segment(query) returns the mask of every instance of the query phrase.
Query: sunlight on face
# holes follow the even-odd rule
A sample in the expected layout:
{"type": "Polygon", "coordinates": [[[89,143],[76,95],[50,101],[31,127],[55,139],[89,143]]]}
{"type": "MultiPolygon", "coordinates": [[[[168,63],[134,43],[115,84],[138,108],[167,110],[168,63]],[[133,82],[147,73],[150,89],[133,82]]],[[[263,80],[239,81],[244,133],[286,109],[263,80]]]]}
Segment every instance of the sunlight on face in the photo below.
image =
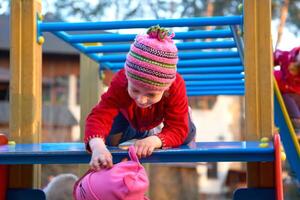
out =
{"type": "Polygon", "coordinates": [[[128,83],[128,92],[130,96],[136,103],[138,107],[142,108],[146,108],[160,101],[164,93],[163,91],[159,91],[151,90],[140,88],[135,87],[129,80],[128,83]]]}
{"type": "Polygon", "coordinates": [[[289,72],[293,75],[295,76],[299,74],[300,62],[292,62],[288,67],[289,72]]]}

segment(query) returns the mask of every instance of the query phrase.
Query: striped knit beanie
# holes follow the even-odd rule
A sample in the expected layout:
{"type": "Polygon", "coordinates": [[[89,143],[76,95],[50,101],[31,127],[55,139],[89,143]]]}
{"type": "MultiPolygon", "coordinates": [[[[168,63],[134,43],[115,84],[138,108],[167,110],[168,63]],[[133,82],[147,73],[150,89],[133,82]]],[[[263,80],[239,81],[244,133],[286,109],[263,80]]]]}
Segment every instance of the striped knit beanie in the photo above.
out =
{"type": "Polygon", "coordinates": [[[135,40],[131,47],[126,59],[125,68],[127,78],[134,86],[151,90],[163,91],[167,90],[172,83],[175,79],[176,75],[176,71],[178,59],[177,52],[177,48],[172,39],[175,35],[174,33],[170,34],[165,28],[161,28],[157,25],[149,28],[146,34],[137,35],[135,40]]]}

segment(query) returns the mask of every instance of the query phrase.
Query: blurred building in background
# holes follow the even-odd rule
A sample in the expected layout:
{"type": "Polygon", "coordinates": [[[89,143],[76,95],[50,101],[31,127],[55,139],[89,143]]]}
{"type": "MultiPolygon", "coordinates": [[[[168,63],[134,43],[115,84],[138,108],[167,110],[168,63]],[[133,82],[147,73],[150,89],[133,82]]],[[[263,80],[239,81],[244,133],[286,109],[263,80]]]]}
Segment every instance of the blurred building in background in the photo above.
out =
{"type": "MultiPolygon", "coordinates": [[[[79,96],[78,91],[79,83],[78,79],[79,75],[79,54],[77,51],[54,36],[46,33],[45,37],[46,40],[43,46],[42,81],[43,108],[42,115],[43,119],[42,136],[42,142],[69,141],[79,141],[79,107],[78,102],[79,96]]],[[[9,26],[10,26],[9,16],[5,15],[0,15],[0,22],[1,31],[0,36],[0,114],[0,131],[8,134],[9,120],[9,87],[10,73],[9,68],[10,30],[9,26]]]]}

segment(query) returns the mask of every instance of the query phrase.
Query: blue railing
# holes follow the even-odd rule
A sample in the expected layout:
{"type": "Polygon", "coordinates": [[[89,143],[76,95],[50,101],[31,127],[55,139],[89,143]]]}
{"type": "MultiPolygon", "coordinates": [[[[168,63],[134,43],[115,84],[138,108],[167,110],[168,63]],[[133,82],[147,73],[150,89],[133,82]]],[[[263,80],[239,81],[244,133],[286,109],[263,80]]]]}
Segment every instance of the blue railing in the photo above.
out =
{"type": "Polygon", "coordinates": [[[130,45],[136,36],[135,30],[130,30],[130,34],[121,34],[107,31],[128,29],[145,28],[158,24],[163,27],[182,27],[194,30],[182,31],[176,32],[174,39],[179,52],[178,72],[181,73],[186,82],[187,92],[189,96],[211,95],[244,95],[244,69],[243,64],[242,41],[237,32],[237,27],[242,26],[243,20],[242,16],[223,16],[221,17],[210,17],[192,18],[172,19],[150,20],[109,21],[105,22],[82,22],[78,23],[50,22],[45,23],[40,21],[37,23],[38,36],[41,36],[43,32],[50,32],[100,64],[100,70],[109,69],[113,71],[117,71],[124,67],[126,55],[130,48],[130,45]],[[200,30],[205,26],[214,26],[213,30],[200,30]],[[211,86],[211,90],[206,88],[211,86]]]}

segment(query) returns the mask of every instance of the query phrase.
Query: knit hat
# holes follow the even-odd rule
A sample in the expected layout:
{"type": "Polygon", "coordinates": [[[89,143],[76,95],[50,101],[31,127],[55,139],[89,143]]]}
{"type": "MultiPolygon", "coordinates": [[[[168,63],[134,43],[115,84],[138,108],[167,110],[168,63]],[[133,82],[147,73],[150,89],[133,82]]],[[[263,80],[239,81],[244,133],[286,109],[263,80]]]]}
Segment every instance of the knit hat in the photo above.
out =
{"type": "Polygon", "coordinates": [[[169,88],[169,87],[176,78],[176,71],[178,59],[177,52],[177,48],[172,39],[175,35],[174,33],[170,34],[166,29],[162,28],[158,26],[153,26],[148,29],[147,34],[143,34],[137,35],[134,42],[131,47],[126,59],[125,68],[127,79],[132,82],[135,86],[152,90],[164,91],[169,88]]]}
{"type": "Polygon", "coordinates": [[[129,157],[132,159],[129,161],[121,162],[115,165],[109,169],[102,169],[98,171],[90,171],[85,175],[75,184],[73,193],[75,200],[141,200],[147,200],[148,198],[144,196],[144,195],[147,190],[149,185],[149,181],[146,172],[144,168],[140,163],[137,157],[134,147],[130,145],[129,150],[129,157]]]}

